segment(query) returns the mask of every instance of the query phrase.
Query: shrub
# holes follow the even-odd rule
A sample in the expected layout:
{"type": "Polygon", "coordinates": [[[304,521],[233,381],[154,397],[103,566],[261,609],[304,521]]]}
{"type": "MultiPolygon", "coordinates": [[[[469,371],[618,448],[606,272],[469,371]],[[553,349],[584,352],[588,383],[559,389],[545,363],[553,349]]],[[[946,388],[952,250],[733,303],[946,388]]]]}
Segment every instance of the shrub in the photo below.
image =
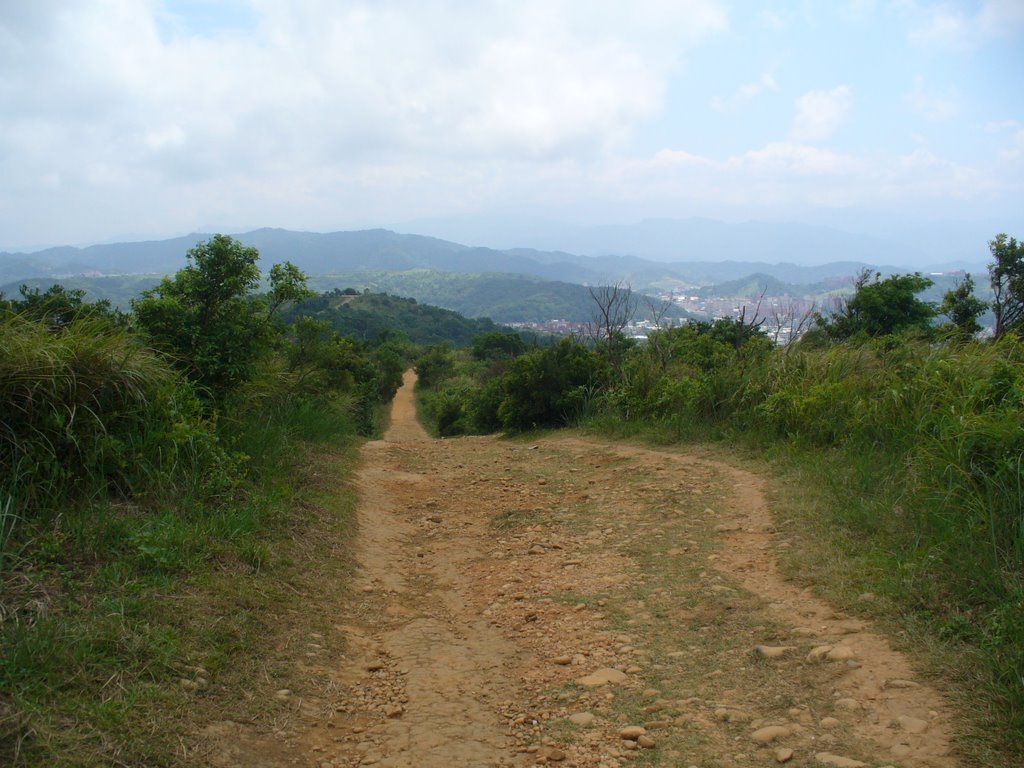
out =
{"type": "Polygon", "coordinates": [[[193,482],[199,454],[217,454],[216,438],[191,389],[161,358],[138,343],[126,330],[99,319],[75,318],[55,333],[47,323],[14,316],[0,322],[0,400],[6,407],[0,437],[0,495],[14,499],[19,510],[51,508],[61,499],[109,493],[127,494],[169,485],[193,482]]]}
{"type": "Polygon", "coordinates": [[[505,429],[516,430],[563,426],[571,422],[581,415],[596,392],[597,385],[604,373],[600,359],[593,351],[569,339],[564,339],[553,347],[534,351],[518,358],[511,363],[504,378],[504,397],[498,409],[498,414],[505,429]]]}

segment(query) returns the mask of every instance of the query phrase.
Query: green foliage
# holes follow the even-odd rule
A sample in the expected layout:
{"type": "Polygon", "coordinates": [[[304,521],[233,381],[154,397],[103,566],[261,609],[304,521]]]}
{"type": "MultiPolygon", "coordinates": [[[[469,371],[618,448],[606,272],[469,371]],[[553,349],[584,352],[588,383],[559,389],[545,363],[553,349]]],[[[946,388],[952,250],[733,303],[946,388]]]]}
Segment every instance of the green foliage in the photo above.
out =
{"type": "Polygon", "coordinates": [[[605,404],[616,414],[627,420],[665,417],[667,423],[676,432],[685,432],[697,425],[708,426],[729,407],[736,391],[737,379],[751,363],[767,355],[772,345],[765,335],[755,327],[727,318],[710,323],[693,323],[652,333],[645,344],[634,349],[625,362],[620,379],[604,393],[605,404]]]}
{"type": "Polygon", "coordinates": [[[58,284],[53,284],[42,293],[38,287],[21,285],[19,289],[20,299],[5,300],[0,293],[0,316],[12,314],[20,315],[24,319],[41,321],[52,328],[59,329],[67,325],[77,318],[88,317],[113,323],[125,323],[126,319],[124,315],[112,308],[109,301],[103,300],[92,302],[86,300],[84,291],[80,289],[68,289],[58,284]]]}
{"type": "Polygon", "coordinates": [[[47,322],[14,316],[0,322],[0,400],[5,406],[0,441],[0,498],[14,498],[17,510],[31,510],[34,515],[72,497],[132,492],[153,486],[153,479],[175,486],[197,480],[192,472],[201,454],[216,453],[214,436],[192,391],[162,359],[138,343],[125,329],[91,317],[72,319],[56,333],[47,322]]]}
{"type": "Polygon", "coordinates": [[[152,348],[132,332],[128,320],[103,304],[91,306],[77,289],[23,290],[20,300],[0,302],[0,617],[0,763],[20,759],[44,766],[69,753],[74,764],[148,763],[174,749],[146,738],[147,750],[139,751],[125,727],[168,715],[166,701],[181,705],[175,670],[197,648],[233,659],[243,650],[254,651],[256,636],[240,647],[233,638],[247,618],[232,622],[221,647],[186,638],[186,628],[206,619],[181,618],[165,601],[193,594],[196,579],[220,573],[234,581],[272,567],[277,559],[270,542],[294,535],[295,510],[287,509],[289,481],[308,440],[337,445],[377,429],[380,404],[394,396],[405,365],[405,347],[394,339],[371,350],[308,317],[286,329],[272,315],[307,296],[303,274],[287,263],[271,269],[269,294],[257,296],[256,252],[219,235],[190,252],[190,265],[136,301],[136,320],[146,331],[152,348]],[[57,726],[73,720],[81,726],[73,733],[57,726]],[[119,684],[97,697],[115,677],[119,684]]]}
{"type": "Polygon", "coordinates": [[[982,329],[977,319],[988,309],[986,303],[974,295],[974,282],[971,275],[967,274],[959,284],[945,293],[939,309],[940,313],[949,317],[953,333],[961,337],[968,338],[973,336],[982,329]]]}
{"type": "Polygon", "coordinates": [[[426,348],[416,361],[415,368],[418,379],[418,386],[425,388],[434,388],[444,380],[454,375],[455,371],[455,354],[447,343],[426,348]]]}
{"type": "Polygon", "coordinates": [[[274,264],[271,268],[269,277],[270,289],[267,297],[268,303],[268,314],[272,315],[287,302],[295,303],[314,296],[315,292],[309,289],[306,284],[307,279],[305,274],[294,265],[289,262],[274,264]]]}
{"type": "Polygon", "coordinates": [[[585,413],[605,372],[600,358],[594,351],[571,339],[563,339],[551,348],[535,350],[513,360],[503,378],[504,397],[498,409],[498,415],[505,429],[518,431],[546,427],[566,426],[585,413]]]}
{"type": "Polygon", "coordinates": [[[489,361],[508,360],[527,352],[527,346],[519,334],[509,331],[493,331],[473,338],[471,348],[473,358],[480,361],[489,361]]]}
{"type": "Polygon", "coordinates": [[[258,251],[224,235],[217,235],[205,243],[201,243],[188,252],[189,264],[172,278],[165,278],[132,304],[137,321],[157,348],[173,356],[191,378],[211,394],[214,401],[219,402],[231,391],[254,374],[260,358],[266,355],[277,330],[270,322],[270,314],[285,301],[306,295],[303,274],[288,263],[272,267],[270,304],[256,300],[254,293],[259,284],[258,251]]]}
{"type": "Polygon", "coordinates": [[[989,266],[990,281],[994,296],[992,306],[995,317],[995,328],[994,333],[997,338],[1012,332],[1024,336],[1024,243],[1000,233],[988,244],[994,261],[989,266]]]}
{"type": "MultiPolygon", "coordinates": [[[[324,291],[340,285],[357,285],[377,294],[382,293],[415,297],[418,301],[455,311],[470,318],[489,318],[497,323],[514,322],[545,322],[555,318],[576,322],[589,322],[593,317],[593,300],[587,287],[578,284],[555,281],[527,275],[490,273],[445,272],[428,269],[411,269],[400,271],[362,271],[320,275],[312,278],[313,285],[324,291]]],[[[680,317],[685,315],[677,307],[671,307],[669,316],[680,317]]],[[[424,343],[435,343],[440,340],[431,340],[424,343]]]]}
{"type": "Polygon", "coordinates": [[[908,331],[926,332],[937,312],[934,306],[918,299],[914,296],[933,284],[931,280],[919,274],[896,275],[883,279],[877,271],[873,277],[865,269],[856,281],[854,295],[846,301],[840,312],[828,317],[818,316],[818,324],[830,339],[839,340],[861,337],[876,337],[908,331]]]}
{"type": "Polygon", "coordinates": [[[383,294],[348,292],[335,289],[304,301],[284,313],[285,320],[307,315],[326,322],[339,333],[373,344],[404,339],[419,345],[432,345],[446,342],[458,347],[467,346],[476,335],[498,331],[498,326],[486,319],[475,320],[469,319],[451,310],[420,303],[416,300],[383,294]]]}
{"type": "MultiPolygon", "coordinates": [[[[13,293],[20,293],[22,289],[35,293],[50,291],[56,284],[69,294],[78,294],[86,304],[99,305],[109,302],[110,308],[122,311],[129,309],[131,300],[138,297],[143,290],[153,287],[159,282],[160,276],[139,274],[135,275],[102,276],[96,277],[74,276],[63,277],[58,280],[54,278],[29,278],[14,284],[0,285],[0,292],[13,293]]],[[[0,306],[4,302],[0,298],[0,306]]]]}
{"type": "Polygon", "coordinates": [[[782,445],[807,462],[831,457],[834,498],[829,507],[830,522],[861,547],[888,562],[894,598],[928,622],[936,634],[967,644],[987,665],[981,673],[998,682],[1001,719],[1007,732],[1019,732],[1024,722],[1024,526],[1024,346],[1012,335],[995,344],[971,341],[943,344],[892,336],[814,348],[770,349],[755,341],[736,350],[721,337],[690,327],[661,332],[629,355],[622,380],[603,394],[605,422],[642,424],[659,436],[696,437],[744,436],[761,448],[782,445]]]}

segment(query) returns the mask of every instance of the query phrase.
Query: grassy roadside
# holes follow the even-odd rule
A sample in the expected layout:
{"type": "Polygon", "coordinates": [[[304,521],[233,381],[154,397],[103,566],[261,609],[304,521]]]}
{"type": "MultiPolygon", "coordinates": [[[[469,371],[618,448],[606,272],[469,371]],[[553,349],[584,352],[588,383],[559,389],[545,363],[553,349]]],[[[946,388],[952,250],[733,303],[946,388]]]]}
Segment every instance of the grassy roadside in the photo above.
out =
{"type": "Polygon", "coordinates": [[[878,509],[899,509],[900,490],[892,487],[863,488],[865,468],[840,455],[816,452],[779,450],[766,463],[751,456],[748,460],[759,464],[773,476],[768,495],[773,509],[784,510],[792,547],[778,552],[781,569],[793,582],[812,587],[839,608],[874,621],[912,661],[916,669],[953,700],[961,715],[956,747],[966,765],[1008,768],[1024,763],[1024,744],[1019,735],[1024,716],[1018,705],[1022,681],[1013,677],[1022,649],[1007,646],[1004,637],[980,638],[966,631],[961,622],[970,621],[969,610],[938,611],[935,604],[949,597],[921,556],[891,532],[864,525],[864,516],[878,509]]]}
{"type": "Polygon", "coordinates": [[[145,514],[124,504],[69,510],[54,531],[39,531],[32,542],[32,563],[16,562],[3,573],[0,673],[0,764],[15,766],[162,766],[203,764],[202,742],[196,735],[203,724],[225,719],[258,723],[281,719],[288,707],[272,695],[279,688],[302,690],[305,681],[293,679],[297,647],[328,619],[311,608],[342,588],[350,566],[347,548],[353,522],[354,492],[347,480],[355,465],[359,441],[349,430],[329,436],[330,419],[311,413],[286,426],[265,423],[259,432],[240,439],[252,453],[262,444],[267,455],[253,457],[262,467],[257,486],[220,508],[146,510],[145,514]]]}
{"type": "MultiPolygon", "coordinates": [[[[1011,768],[1024,762],[1024,743],[1020,738],[1022,714],[1016,701],[1022,682],[1012,676],[1021,651],[996,636],[988,644],[957,628],[948,611],[938,612],[934,605],[947,593],[923,554],[907,543],[901,530],[876,524],[882,510],[899,512],[902,489],[881,480],[890,468],[881,454],[873,462],[841,450],[825,451],[781,443],[763,443],[751,434],[713,443],[682,439],[721,460],[742,466],[768,479],[768,498],[778,524],[784,529],[790,546],[776,550],[782,573],[799,585],[810,587],[840,609],[874,621],[911,660],[916,669],[953,700],[961,715],[956,747],[965,765],[1011,768]]],[[[607,437],[658,445],[679,444],[679,434],[660,426],[598,420],[588,424],[586,430],[607,437]]]]}

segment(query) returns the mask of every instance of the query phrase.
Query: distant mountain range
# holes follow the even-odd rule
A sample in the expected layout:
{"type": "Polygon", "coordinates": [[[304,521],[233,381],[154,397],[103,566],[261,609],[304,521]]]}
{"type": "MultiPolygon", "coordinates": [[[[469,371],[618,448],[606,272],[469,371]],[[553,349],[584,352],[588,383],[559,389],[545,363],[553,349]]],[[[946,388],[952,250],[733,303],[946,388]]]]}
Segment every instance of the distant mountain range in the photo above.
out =
{"type": "Polygon", "coordinates": [[[955,269],[977,270],[989,262],[987,243],[1001,230],[1014,234],[1024,229],[1024,216],[1012,221],[909,220],[895,216],[865,215],[852,211],[820,213],[816,224],[781,221],[726,222],[703,218],[653,218],[629,224],[575,226],[547,219],[514,214],[486,217],[476,215],[416,220],[396,228],[500,249],[514,246],[566,252],[588,256],[627,255],[668,263],[702,261],[783,262],[805,266],[841,261],[896,265],[903,271],[947,271],[955,269]]]}
{"type": "MultiPolygon", "coordinates": [[[[436,238],[379,229],[325,233],[298,232],[279,229],[260,229],[236,235],[240,241],[258,248],[264,265],[288,259],[310,274],[346,273],[364,270],[393,271],[420,269],[449,272],[516,274],[579,284],[593,284],[622,281],[639,290],[683,288],[705,286],[758,273],[795,285],[818,283],[837,277],[849,277],[868,265],[888,274],[907,270],[867,260],[834,260],[818,265],[799,265],[783,261],[708,259],[667,262],[627,255],[583,256],[563,251],[472,247],[436,238]]],[[[168,274],[184,266],[188,249],[212,236],[204,232],[165,240],[95,245],[83,248],[57,247],[31,253],[0,253],[0,285],[26,279],[84,275],[168,274]]],[[[617,241],[624,244],[629,235],[623,228],[607,228],[609,251],[617,241]]],[[[833,243],[828,256],[870,252],[870,248],[858,249],[833,243]]],[[[823,250],[830,243],[823,233],[818,232],[823,250]]],[[[753,230],[743,230],[743,237],[756,241],[753,230]]],[[[669,237],[675,225],[666,224],[665,237],[669,237]]],[[[750,248],[751,253],[764,254],[764,249],[750,248]]],[[[715,254],[710,247],[701,252],[715,254]]],[[[733,253],[735,246],[721,251],[733,253]]]]}

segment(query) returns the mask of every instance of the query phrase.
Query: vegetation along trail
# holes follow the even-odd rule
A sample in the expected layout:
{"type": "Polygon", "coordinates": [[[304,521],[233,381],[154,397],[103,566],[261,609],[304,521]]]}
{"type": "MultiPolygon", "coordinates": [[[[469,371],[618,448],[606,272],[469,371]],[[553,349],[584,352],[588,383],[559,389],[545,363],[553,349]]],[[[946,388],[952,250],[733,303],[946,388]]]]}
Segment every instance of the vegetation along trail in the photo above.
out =
{"type": "Polygon", "coordinates": [[[908,661],[863,621],[851,619],[775,572],[774,550],[786,546],[784,521],[767,508],[760,478],[713,457],[603,442],[565,433],[527,442],[484,437],[431,440],[416,422],[410,372],[395,400],[385,439],[365,445],[359,474],[357,574],[345,599],[322,610],[334,611],[345,654],[329,659],[320,635],[310,636],[309,652],[295,662],[315,684],[301,694],[282,691],[292,713],[267,734],[228,722],[208,727],[209,752],[215,765],[386,766],[654,765],[675,766],[953,766],[950,711],[935,691],[914,679],[908,661]]]}

